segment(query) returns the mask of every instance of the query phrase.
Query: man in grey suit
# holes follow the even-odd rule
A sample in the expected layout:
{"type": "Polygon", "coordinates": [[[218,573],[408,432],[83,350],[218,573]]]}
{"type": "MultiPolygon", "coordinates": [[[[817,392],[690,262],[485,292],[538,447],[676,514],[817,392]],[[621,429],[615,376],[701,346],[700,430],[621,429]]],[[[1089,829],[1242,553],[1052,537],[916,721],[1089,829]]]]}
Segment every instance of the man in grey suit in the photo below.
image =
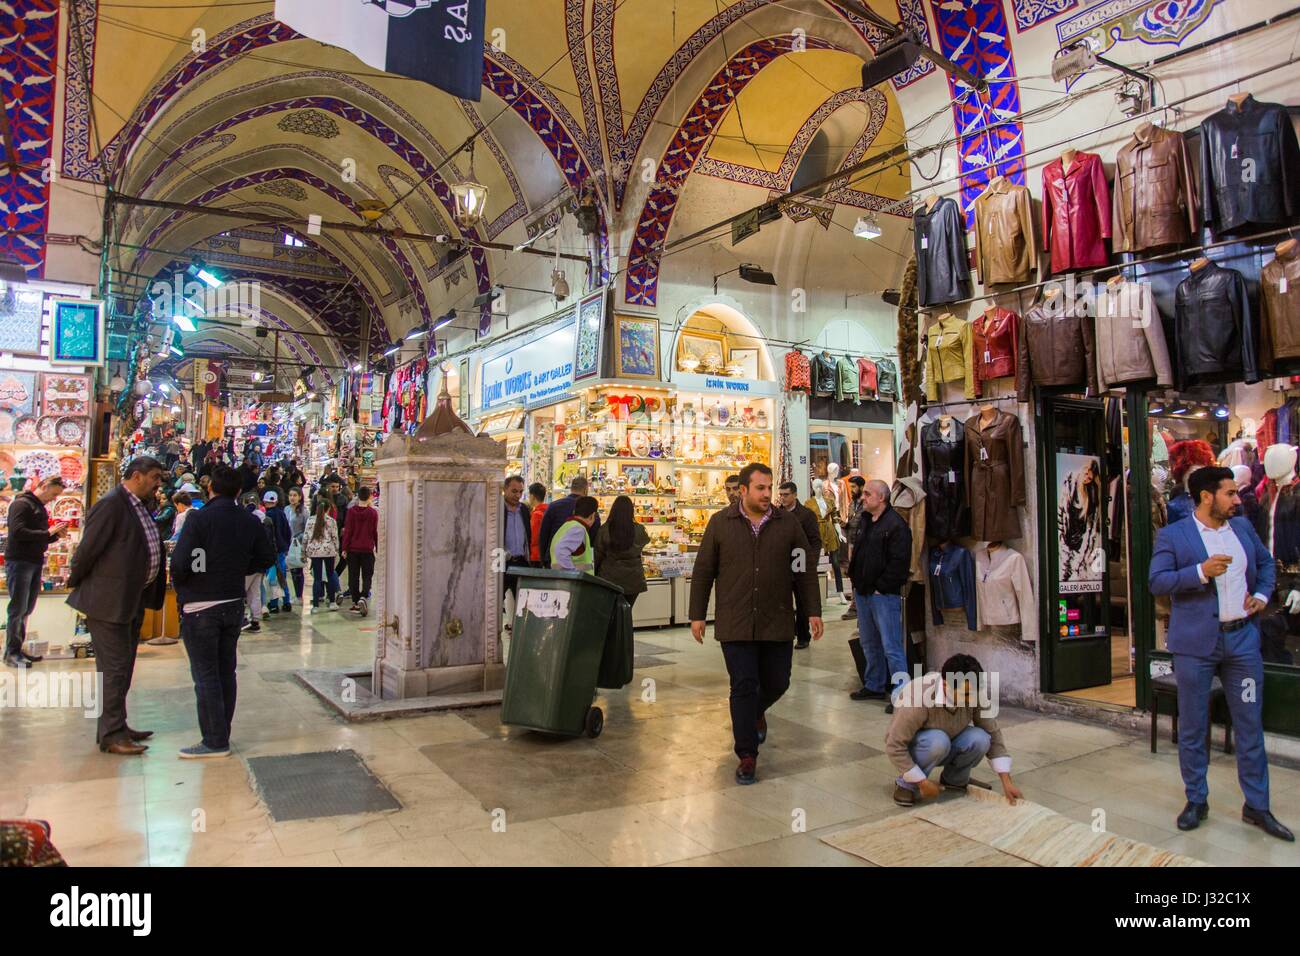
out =
{"type": "Polygon", "coordinates": [[[148,748],[138,742],[151,736],[153,732],[132,730],[127,723],[126,699],[131,683],[144,610],[162,608],[165,596],[166,566],[161,538],[144,502],[153,498],[161,483],[163,468],[159,461],[143,455],[128,462],[121,485],[99,501],[86,514],[82,538],[71,559],[68,585],[72,590],[66,602],[85,616],[95,650],[96,669],[102,676],[102,710],[97,729],[97,740],[102,751],[120,755],[140,755],[148,748]]]}

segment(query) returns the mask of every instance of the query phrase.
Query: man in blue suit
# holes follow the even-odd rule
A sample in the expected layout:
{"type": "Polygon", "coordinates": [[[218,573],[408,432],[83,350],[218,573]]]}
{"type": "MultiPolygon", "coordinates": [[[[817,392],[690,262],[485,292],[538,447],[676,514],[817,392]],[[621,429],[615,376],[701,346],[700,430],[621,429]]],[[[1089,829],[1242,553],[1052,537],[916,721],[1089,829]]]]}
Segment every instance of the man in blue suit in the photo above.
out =
{"type": "Polygon", "coordinates": [[[1149,585],[1152,594],[1173,596],[1167,645],[1173,656],[1179,708],[1179,760],[1188,803],[1176,821],[1179,830],[1193,830],[1208,816],[1207,753],[1206,737],[1212,677],[1220,675],[1236,735],[1239,782],[1245,798],[1241,818],[1278,838],[1294,842],[1294,836],[1269,811],[1268,770],[1262,728],[1263,663],[1257,614],[1266,606],[1275,584],[1275,562],[1245,517],[1234,517],[1241,501],[1231,469],[1209,465],[1192,473],[1187,486],[1196,511],[1189,517],[1175,522],[1158,532],[1150,566],[1149,585]]]}

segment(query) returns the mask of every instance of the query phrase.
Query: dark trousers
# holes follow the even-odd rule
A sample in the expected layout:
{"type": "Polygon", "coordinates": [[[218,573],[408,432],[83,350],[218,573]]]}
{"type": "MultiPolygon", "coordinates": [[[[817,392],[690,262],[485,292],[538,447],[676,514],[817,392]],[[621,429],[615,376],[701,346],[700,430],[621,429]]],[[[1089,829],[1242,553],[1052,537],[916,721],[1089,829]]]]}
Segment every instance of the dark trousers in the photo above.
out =
{"type": "Polygon", "coordinates": [[[502,599],[504,605],[504,599],[507,594],[513,595],[517,598],[518,577],[509,573],[508,569],[512,567],[532,567],[532,562],[522,556],[512,556],[507,559],[506,568],[504,575],[502,599]]]}
{"type": "Polygon", "coordinates": [[[376,560],[374,552],[359,552],[349,551],[347,556],[349,585],[352,602],[356,603],[363,597],[370,600],[373,574],[376,560]]]}
{"type": "Polygon", "coordinates": [[[305,583],[304,578],[304,567],[298,567],[296,568],[289,568],[288,571],[292,581],[294,592],[297,598],[300,602],[303,600],[304,588],[305,583]]]}
{"type": "Polygon", "coordinates": [[[721,644],[730,679],[730,709],[737,757],[758,756],[757,722],[771,706],[781,698],[790,685],[793,642],[787,641],[730,641],[721,644]]]}
{"type": "Polygon", "coordinates": [[[4,568],[7,588],[9,595],[5,651],[5,656],[18,654],[26,640],[26,625],[28,617],[33,613],[41,588],[41,573],[43,565],[39,562],[15,560],[6,560],[4,568]]]}
{"type": "Polygon", "coordinates": [[[198,721],[204,746],[218,750],[227,749],[236,704],[237,690],[236,668],[237,658],[236,650],[243,619],[243,601],[233,601],[194,613],[181,615],[181,637],[187,652],[196,695],[198,721]]]}
{"type": "Polygon", "coordinates": [[[335,571],[335,557],[311,557],[313,583],[312,606],[319,606],[327,590],[330,602],[335,601],[339,587],[338,581],[335,571]]]}
{"type": "Polygon", "coordinates": [[[97,726],[97,740],[101,746],[128,739],[126,699],[131,685],[144,609],[140,607],[131,623],[113,622],[87,618],[87,625],[94,648],[96,669],[102,680],[102,709],[97,726]]]}

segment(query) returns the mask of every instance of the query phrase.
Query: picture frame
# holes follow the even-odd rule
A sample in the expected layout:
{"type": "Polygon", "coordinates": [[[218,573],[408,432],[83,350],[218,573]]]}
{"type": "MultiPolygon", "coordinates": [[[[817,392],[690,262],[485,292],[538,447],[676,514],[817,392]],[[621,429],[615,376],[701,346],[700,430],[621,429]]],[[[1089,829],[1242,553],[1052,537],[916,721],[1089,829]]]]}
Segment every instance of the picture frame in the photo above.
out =
{"type": "Polygon", "coordinates": [[[50,344],[48,360],[51,364],[101,367],[105,361],[105,305],[104,300],[55,298],[49,298],[51,319],[50,344]]]}
{"type": "Polygon", "coordinates": [[[659,323],[656,317],[616,315],[617,355],[616,377],[659,381],[659,323]]]}
{"type": "Polygon", "coordinates": [[[42,338],[45,316],[45,295],[42,291],[31,289],[21,285],[10,285],[4,292],[0,292],[0,351],[26,356],[42,356],[42,338]]]}
{"type": "Polygon", "coordinates": [[[734,347],[729,350],[728,365],[739,365],[742,369],[739,377],[752,381],[759,379],[759,350],[755,347],[734,347]]]}
{"type": "Polygon", "coordinates": [[[688,372],[698,372],[707,374],[721,372],[728,363],[727,340],[725,334],[691,329],[686,329],[680,333],[677,344],[675,365],[678,370],[688,372]]]}
{"type": "Polygon", "coordinates": [[[579,302],[576,312],[575,349],[573,378],[575,382],[600,375],[604,357],[603,352],[606,311],[606,291],[602,289],[585,297],[579,302]]]}
{"type": "Polygon", "coordinates": [[[462,358],[459,364],[459,378],[458,383],[459,389],[458,400],[459,410],[458,414],[463,419],[468,417],[470,413],[470,359],[462,358]]]}
{"type": "Polygon", "coordinates": [[[619,474],[628,478],[629,484],[633,486],[641,484],[648,484],[653,487],[656,479],[656,466],[652,464],[619,464],[619,474]]]}

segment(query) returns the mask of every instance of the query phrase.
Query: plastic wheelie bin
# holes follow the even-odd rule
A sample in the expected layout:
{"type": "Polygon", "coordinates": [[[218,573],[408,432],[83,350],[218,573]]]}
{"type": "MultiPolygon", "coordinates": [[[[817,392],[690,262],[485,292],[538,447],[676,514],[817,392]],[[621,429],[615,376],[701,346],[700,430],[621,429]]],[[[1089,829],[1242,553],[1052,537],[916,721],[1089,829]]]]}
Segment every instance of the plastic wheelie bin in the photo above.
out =
{"type": "Polygon", "coordinates": [[[603,712],[592,704],[614,612],[624,593],[620,587],[588,573],[555,569],[511,568],[511,573],[518,576],[518,591],[502,704],[501,723],[554,734],[598,736],[603,728],[603,712]]]}

